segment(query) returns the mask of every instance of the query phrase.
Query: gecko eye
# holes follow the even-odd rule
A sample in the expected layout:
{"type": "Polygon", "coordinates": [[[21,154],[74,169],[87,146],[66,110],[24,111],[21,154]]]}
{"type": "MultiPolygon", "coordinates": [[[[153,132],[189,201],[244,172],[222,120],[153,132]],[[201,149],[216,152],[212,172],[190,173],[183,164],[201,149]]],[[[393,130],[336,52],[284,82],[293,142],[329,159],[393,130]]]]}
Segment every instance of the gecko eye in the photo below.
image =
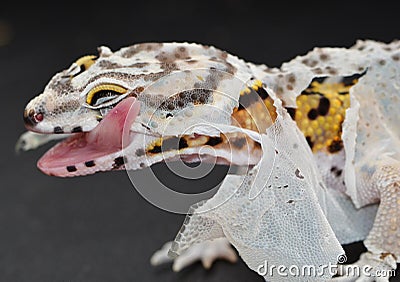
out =
{"type": "Polygon", "coordinates": [[[127,96],[127,89],[119,85],[113,84],[102,84],[104,85],[99,85],[95,87],[90,90],[86,97],[86,103],[88,108],[94,109],[98,109],[107,107],[115,104],[127,96]]]}

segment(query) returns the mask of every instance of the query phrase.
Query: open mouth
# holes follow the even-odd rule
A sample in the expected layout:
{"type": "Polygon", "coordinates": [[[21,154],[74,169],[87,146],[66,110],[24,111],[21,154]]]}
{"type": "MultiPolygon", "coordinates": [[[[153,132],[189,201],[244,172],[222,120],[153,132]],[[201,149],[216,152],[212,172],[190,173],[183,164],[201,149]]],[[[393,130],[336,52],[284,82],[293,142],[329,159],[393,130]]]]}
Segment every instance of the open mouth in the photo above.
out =
{"type": "MultiPolygon", "coordinates": [[[[130,130],[132,125],[138,116],[141,104],[134,97],[128,97],[117,104],[91,132],[77,133],[63,141],[59,142],[42,156],[37,163],[38,168],[44,173],[52,176],[67,177],[92,174],[99,171],[106,171],[120,169],[124,169],[128,161],[127,156],[123,156],[125,145],[139,145],[133,142],[138,135],[130,130]]],[[[261,155],[260,147],[254,145],[258,142],[252,141],[248,144],[249,140],[242,135],[233,134],[222,138],[203,135],[183,135],[179,137],[174,136],[164,137],[161,145],[155,147],[149,151],[149,160],[144,156],[145,152],[141,149],[135,151],[136,164],[128,163],[131,170],[133,165],[141,168],[160,161],[180,159],[189,163],[205,161],[220,164],[228,165],[232,164],[244,166],[257,164],[261,155]],[[248,150],[247,145],[254,144],[248,150]]]]}
{"type": "MultiPolygon", "coordinates": [[[[79,133],[72,136],[65,140],[58,143],[43,155],[37,164],[39,169],[46,174],[58,176],[63,176],[87,174],[102,170],[111,169],[108,167],[101,167],[100,163],[96,164],[96,160],[109,157],[115,159],[115,154],[122,150],[123,142],[129,138],[130,127],[135,120],[139,113],[140,104],[133,96],[125,99],[112,109],[100,123],[90,132],[79,133]]],[[[122,159],[119,163],[123,163],[122,159]]]]}

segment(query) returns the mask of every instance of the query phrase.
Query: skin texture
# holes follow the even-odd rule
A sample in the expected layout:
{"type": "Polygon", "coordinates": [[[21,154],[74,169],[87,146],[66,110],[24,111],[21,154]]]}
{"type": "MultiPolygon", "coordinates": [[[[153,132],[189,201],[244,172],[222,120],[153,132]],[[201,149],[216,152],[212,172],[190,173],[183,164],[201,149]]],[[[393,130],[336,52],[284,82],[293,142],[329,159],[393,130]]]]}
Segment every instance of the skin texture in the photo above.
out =
{"type": "MultiPolygon", "coordinates": [[[[274,124],[278,116],[277,101],[282,105],[283,115],[290,115],[308,144],[327,188],[338,193],[358,209],[381,202],[374,224],[368,236],[363,232],[342,242],[368,239],[364,242],[371,254],[370,258],[394,269],[400,254],[400,247],[396,244],[398,209],[398,162],[396,146],[383,147],[378,156],[361,157],[367,152],[362,146],[379,147],[380,138],[384,137],[394,144],[398,141],[396,121],[391,112],[381,117],[380,113],[388,112],[388,105],[397,103],[390,86],[384,97],[376,88],[381,79],[387,79],[385,86],[398,85],[389,73],[399,66],[399,43],[360,42],[350,49],[317,49],[304,56],[296,58],[279,69],[248,63],[228,53],[209,46],[184,43],[145,43],[124,48],[114,53],[106,47],[100,47],[98,56],[85,56],[79,59],[69,68],[54,76],[41,94],[28,103],[24,112],[25,124],[29,130],[51,134],[75,134],[49,151],[39,162],[39,168],[47,174],[61,176],[75,176],[119,169],[139,169],[161,161],[173,160],[180,156],[187,161],[196,163],[201,148],[214,148],[214,155],[204,154],[220,163],[248,166],[256,166],[262,155],[261,142],[248,133],[261,134],[274,124]],[[218,134],[208,134],[200,122],[206,119],[225,128],[218,134]],[[218,115],[214,121],[208,105],[228,112],[228,120],[218,115]],[[127,100],[134,109],[134,118],[122,109],[127,100]],[[375,108],[358,109],[368,98],[375,108]],[[122,150],[123,144],[110,149],[110,144],[121,144],[121,135],[126,141],[126,150],[122,150]],[[192,122],[193,128],[190,132],[184,130],[184,121],[192,122]],[[366,115],[370,111],[380,117],[374,118],[366,115]],[[371,129],[375,119],[383,121],[371,129]],[[121,130],[129,119],[127,132],[121,130]],[[72,144],[81,144],[77,152],[72,144]],[[228,94],[224,97],[218,96],[220,92],[228,94]],[[373,76],[374,71],[384,76],[373,76]],[[93,149],[92,143],[101,144],[93,149]],[[236,80],[242,83],[233,87],[236,80]],[[85,155],[86,150],[94,153],[85,155]],[[392,155],[390,159],[383,156],[392,155]]],[[[25,144],[38,143],[34,136],[24,135],[25,144]]],[[[368,263],[364,256],[360,263],[368,263]]]]}

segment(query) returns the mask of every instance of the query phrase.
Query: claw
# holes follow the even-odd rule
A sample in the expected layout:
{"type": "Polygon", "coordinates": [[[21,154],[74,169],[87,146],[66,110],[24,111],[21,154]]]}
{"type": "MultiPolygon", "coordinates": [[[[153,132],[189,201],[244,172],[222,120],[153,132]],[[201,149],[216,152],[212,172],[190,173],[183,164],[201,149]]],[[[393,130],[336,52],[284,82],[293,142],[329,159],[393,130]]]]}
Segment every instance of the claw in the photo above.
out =
{"type": "Polygon", "coordinates": [[[236,262],[238,258],[236,253],[229,243],[226,238],[220,238],[210,241],[208,241],[196,244],[187,250],[182,254],[175,259],[168,257],[168,251],[171,246],[172,242],[167,243],[159,250],[155,252],[150,261],[152,265],[157,265],[168,262],[173,261],[173,265],[172,268],[174,272],[178,272],[197,261],[201,261],[204,268],[207,269],[211,268],[214,261],[218,259],[223,259],[228,261],[232,263],[236,262]]]}
{"type": "Polygon", "coordinates": [[[173,261],[173,259],[172,258],[168,256],[168,252],[172,244],[172,242],[168,242],[164,244],[161,249],[155,252],[152,256],[150,260],[151,265],[156,266],[173,261]]]}

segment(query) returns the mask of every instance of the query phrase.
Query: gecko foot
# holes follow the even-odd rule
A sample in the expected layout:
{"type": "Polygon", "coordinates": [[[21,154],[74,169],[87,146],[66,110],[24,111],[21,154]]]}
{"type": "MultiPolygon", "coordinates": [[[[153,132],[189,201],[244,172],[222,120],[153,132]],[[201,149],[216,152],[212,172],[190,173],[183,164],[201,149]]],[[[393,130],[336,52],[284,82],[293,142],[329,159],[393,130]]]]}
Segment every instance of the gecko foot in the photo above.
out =
{"type": "Polygon", "coordinates": [[[15,151],[18,153],[22,151],[26,151],[35,149],[53,140],[57,140],[65,138],[69,135],[67,134],[41,134],[29,131],[27,131],[20,136],[15,146],[15,151]]]}
{"type": "Polygon", "coordinates": [[[236,262],[238,258],[236,253],[226,238],[220,238],[210,241],[203,242],[192,246],[179,256],[177,258],[173,259],[168,256],[168,252],[173,242],[168,242],[159,250],[155,252],[151,259],[151,264],[154,266],[173,261],[173,265],[172,267],[173,271],[178,272],[184,268],[192,264],[197,261],[201,261],[204,268],[209,269],[212,265],[215,260],[220,259],[224,259],[232,263],[236,262]]]}
{"type": "Polygon", "coordinates": [[[389,282],[389,278],[395,275],[396,266],[397,268],[395,257],[391,254],[373,254],[369,252],[361,254],[361,255],[359,260],[353,264],[344,265],[340,265],[338,269],[338,274],[339,276],[332,279],[333,282],[389,282]]]}

